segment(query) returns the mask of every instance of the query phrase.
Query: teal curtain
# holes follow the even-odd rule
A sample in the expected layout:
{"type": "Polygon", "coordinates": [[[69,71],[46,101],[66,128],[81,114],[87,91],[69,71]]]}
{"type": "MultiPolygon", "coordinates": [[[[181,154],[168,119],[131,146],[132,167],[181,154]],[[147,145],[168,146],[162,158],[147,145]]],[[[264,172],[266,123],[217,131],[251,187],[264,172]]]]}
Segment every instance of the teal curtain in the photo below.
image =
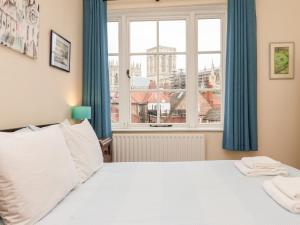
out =
{"type": "Polygon", "coordinates": [[[257,138],[257,57],[256,22],[256,15],[255,0],[228,0],[228,15],[227,38],[226,76],[225,103],[225,107],[224,111],[225,115],[224,122],[223,147],[224,149],[237,151],[254,151],[258,149],[257,138]]]}
{"type": "Polygon", "coordinates": [[[108,52],[107,29],[107,4],[102,0],[83,0],[83,19],[84,17],[83,28],[83,49],[84,52],[83,57],[83,105],[87,106],[91,106],[92,110],[91,123],[98,137],[111,137],[111,124],[110,101],[109,83],[108,62],[108,52]]]}

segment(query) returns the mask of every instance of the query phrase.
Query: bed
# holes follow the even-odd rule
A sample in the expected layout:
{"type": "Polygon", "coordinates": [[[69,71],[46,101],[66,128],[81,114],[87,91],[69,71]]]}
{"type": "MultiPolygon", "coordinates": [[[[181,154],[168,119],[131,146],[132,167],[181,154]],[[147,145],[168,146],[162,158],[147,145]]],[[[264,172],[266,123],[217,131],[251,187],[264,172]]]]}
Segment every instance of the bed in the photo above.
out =
{"type": "MultiPolygon", "coordinates": [[[[262,182],[269,177],[245,177],[235,168],[232,161],[204,161],[200,162],[140,163],[117,163],[107,164],[84,184],[73,191],[51,212],[38,223],[38,225],[168,225],[294,225],[300,224],[300,215],[292,214],[281,207],[266,194],[262,188],[262,182]]],[[[292,176],[300,175],[300,171],[289,167],[289,171],[292,176]]]]}

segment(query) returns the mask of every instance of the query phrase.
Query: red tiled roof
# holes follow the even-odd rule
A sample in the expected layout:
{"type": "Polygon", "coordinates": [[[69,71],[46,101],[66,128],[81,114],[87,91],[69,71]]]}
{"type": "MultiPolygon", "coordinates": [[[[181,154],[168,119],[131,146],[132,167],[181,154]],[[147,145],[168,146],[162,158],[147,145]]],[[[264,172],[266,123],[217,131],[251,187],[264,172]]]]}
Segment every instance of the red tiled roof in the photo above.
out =
{"type": "Polygon", "coordinates": [[[211,108],[212,110],[212,107],[206,99],[206,97],[205,99],[201,93],[198,93],[198,110],[200,106],[200,110],[199,114],[202,115],[206,115],[211,108]]]}
{"type": "MultiPolygon", "coordinates": [[[[213,120],[213,118],[219,118],[219,112],[221,104],[221,99],[219,94],[215,94],[212,92],[198,92],[198,106],[194,106],[200,108],[199,115],[201,116],[205,116],[205,119],[213,120]],[[212,115],[214,115],[212,119],[212,115]]],[[[160,92],[159,94],[160,100],[164,102],[174,104],[177,100],[176,110],[186,110],[186,95],[184,94],[181,96],[177,93],[160,92]]],[[[136,92],[132,92],[131,97],[131,101],[133,105],[152,103],[157,103],[157,92],[148,92],[138,91],[136,92]]],[[[172,117],[168,118],[168,122],[185,122],[185,117],[178,116],[176,117],[172,117]]],[[[140,122],[140,118],[135,109],[132,112],[132,122],[136,122],[136,123],[140,122]]],[[[117,107],[112,107],[112,113],[117,114],[113,117],[116,117],[119,112],[117,107]]],[[[131,108],[134,109],[136,108],[131,108]]]]}
{"type": "MultiPolygon", "coordinates": [[[[153,103],[157,103],[157,92],[132,92],[131,97],[131,103],[134,104],[142,104],[153,103]]],[[[159,96],[160,101],[170,102],[170,97],[167,93],[163,92],[161,92],[160,91],[159,96]]]]}

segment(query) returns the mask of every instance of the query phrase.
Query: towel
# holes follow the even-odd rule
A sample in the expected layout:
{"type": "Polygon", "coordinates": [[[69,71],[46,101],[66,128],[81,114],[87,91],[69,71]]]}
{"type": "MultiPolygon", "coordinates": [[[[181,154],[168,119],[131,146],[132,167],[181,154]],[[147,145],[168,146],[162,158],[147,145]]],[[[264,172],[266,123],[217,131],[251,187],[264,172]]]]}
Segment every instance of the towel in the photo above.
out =
{"type": "Polygon", "coordinates": [[[285,194],[290,198],[294,200],[299,200],[300,202],[300,177],[286,177],[278,176],[273,179],[272,180],[273,184],[283,193],[285,194]]]}
{"type": "Polygon", "coordinates": [[[256,157],[243,157],[241,160],[246,166],[252,169],[274,169],[279,167],[283,165],[278,161],[277,161],[265,156],[258,156],[256,157]]]}
{"type": "Polygon", "coordinates": [[[275,176],[280,175],[287,176],[288,174],[288,172],[286,168],[284,167],[283,166],[275,169],[254,169],[248,168],[248,167],[244,165],[242,161],[235,161],[234,163],[236,167],[240,170],[240,172],[247,176],[275,176]]]}
{"type": "Polygon", "coordinates": [[[293,200],[288,197],[283,193],[273,184],[272,180],[266,180],[265,182],[264,180],[263,187],[267,194],[280,205],[291,212],[296,213],[300,213],[300,201],[298,200],[293,200]]]}

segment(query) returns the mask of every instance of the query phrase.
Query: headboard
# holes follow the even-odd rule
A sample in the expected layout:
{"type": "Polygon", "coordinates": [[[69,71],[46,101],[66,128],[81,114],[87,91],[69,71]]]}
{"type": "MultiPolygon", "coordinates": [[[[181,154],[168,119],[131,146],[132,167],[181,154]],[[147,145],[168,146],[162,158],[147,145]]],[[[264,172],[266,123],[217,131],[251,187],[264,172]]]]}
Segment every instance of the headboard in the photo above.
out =
{"type": "MultiPolygon", "coordinates": [[[[24,128],[25,127],[21,127],[19,128],[14,128],[8,129],[0,130],[0,132],[14,132],[20,129],[24,128]]],[[[46,127],[52,125],[58,124],[56,123],[53,124],[39,125],[36,126],[41,128],[44,127],[46,127]]]]}

